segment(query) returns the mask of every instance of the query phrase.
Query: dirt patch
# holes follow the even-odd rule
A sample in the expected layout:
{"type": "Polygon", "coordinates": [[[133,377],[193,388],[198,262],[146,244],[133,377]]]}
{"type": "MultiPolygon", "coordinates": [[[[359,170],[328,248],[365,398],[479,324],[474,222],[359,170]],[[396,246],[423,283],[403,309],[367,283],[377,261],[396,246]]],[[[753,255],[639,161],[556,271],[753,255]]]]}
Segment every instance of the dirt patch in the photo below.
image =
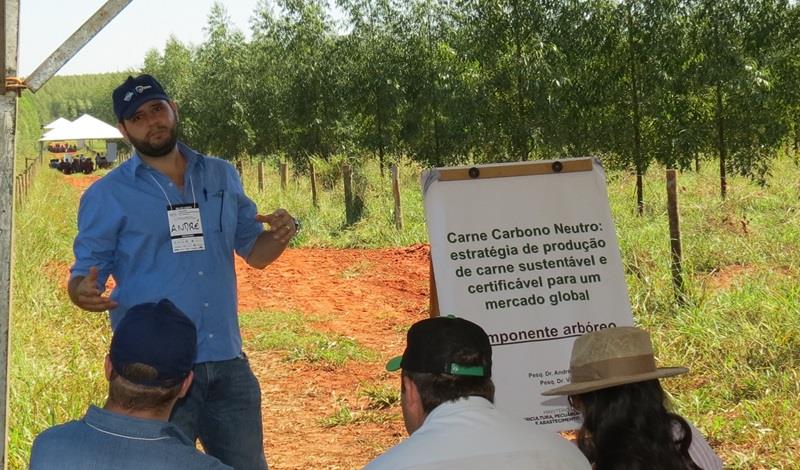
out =
{"type": "Polygon", "coordinates": [[[707,277],[705,283],[713,291],[726,290],[736,285],[742,277],[747,276],[749,273],[753,272],[755,268],[747,265],[736,264],[734,265],[725,266],[717,270],[710,272],[707,277]]]}
{"type": "Polygon", "coordinates": [[[63,179],[66,183],[82,192],[96,180],[100,179],[100,175],[79,175],[64,175],[63,179]]]}
{"type": "MultiPolygon", "coordinates": [[[[348,337],[378,352],[380,359],[370,363],[350,362],[341,368],[330,370],[309,364],[287,362],[274,353],[255,353],[252,357],[253,368],[262,385],[265,444],[271,469],[319,468],[334,469],[360,468],[381,451],[402,439],[405,433],[397,407],[371,415],[373,420],[332,427],[322,424],[322,420],[343,409],[366,415],[364,399],[359,397],[359,389],[365,384],[398,384],[398,376],[383,371],[384,361],[403,350],[405,330],[412,323],[427,316],[428,298],[428,246],[419,245],[405,248],[373,250],[289,249],[266,270],[255,270],[237,260],[240,312],[250,312],[259,310],[299,312],[318,318],[313,324],[314,329],[348,337]]],[[[245,338],[258,332],[245,330],[245,338]]]]}

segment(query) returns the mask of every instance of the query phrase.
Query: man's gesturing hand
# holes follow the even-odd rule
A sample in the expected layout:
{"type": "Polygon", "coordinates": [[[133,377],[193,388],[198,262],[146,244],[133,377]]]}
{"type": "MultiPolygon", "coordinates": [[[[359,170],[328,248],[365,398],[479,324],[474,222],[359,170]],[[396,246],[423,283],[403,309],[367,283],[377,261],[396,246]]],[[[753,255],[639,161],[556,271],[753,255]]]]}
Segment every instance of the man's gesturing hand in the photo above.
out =
{"type": "Polygon", "coordinates": [[[84,310],[96,312],[106,311],[115,308],[118,304],[114,301],[101,295],[103,291],[98,287],[98,269],[95,267],[91,267],[87,276],[76,276],[69,281],[68,288],[69,295],[73,303],[84,310]]]}
{"type": "Polygon", "coordinates": [[[273,238],[283,244],[287,244],[296,233],[297,231],[297,225],[295,219],[284,209],[278,209],[271,214],[263,215],[257,215],[256,219],[262,222],[269,224],[270,228],[269,231],[273,238]]]}

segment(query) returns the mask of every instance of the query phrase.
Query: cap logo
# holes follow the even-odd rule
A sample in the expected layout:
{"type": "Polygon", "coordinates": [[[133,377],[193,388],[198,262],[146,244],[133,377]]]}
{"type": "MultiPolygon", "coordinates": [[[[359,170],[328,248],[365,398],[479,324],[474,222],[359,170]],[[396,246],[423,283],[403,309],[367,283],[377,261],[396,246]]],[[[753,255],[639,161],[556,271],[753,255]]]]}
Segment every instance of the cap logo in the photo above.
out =
{"type": "Polygon", "coordinates": [[[146,90],[152,88],[152,86],[150,85],[140,85],[135,87],[136,92],[141,94],[142,93],[146,90]]]}
{"type": "Polygon", "coordinates": [[[485,376],[484,369],[482,366],[465,366],[455,363],[450,363],[446,368],[445,373],[452,375],[459,376],[468,376],[481,377],[485,376]]]}
{"type": "Polygon", "coordinates": [[[126,93],[123,99],[123,101],[128,102],[133,98],[134,94],[134,93],[130,91],[126,93]]]}

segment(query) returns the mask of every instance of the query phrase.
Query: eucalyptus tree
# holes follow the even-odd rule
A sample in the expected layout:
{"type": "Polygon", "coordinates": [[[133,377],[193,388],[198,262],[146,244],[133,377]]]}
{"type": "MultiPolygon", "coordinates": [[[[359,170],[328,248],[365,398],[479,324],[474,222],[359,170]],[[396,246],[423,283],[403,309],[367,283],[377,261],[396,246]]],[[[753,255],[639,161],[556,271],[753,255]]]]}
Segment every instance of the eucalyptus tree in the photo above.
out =
{"type": "Polygon", "coordinates": [[[400,82],[400,77],[403,67],[402,44],[400,40],[400,13],[405,2],[386,0],[338,0],[338,5],[347,13],[351,27],[348,34],[340,39],[341,43],[344,74],[345,79],[342,88],[343,107],[348,111],[346,119],[351,122],[352,137],[359,146],[373,152],[377,153],[382,173],[386,154],[399,152],[399,140],[401,123],[400,114],[403,101],[403,89],[400,82]]]}
{"type": "Polygon", "coordinates": [[[553,12],[551,40],[554,47],[559,53],[558,72],[547,100],[544,139],[553,156],[579,157],[590,155],[609,155],[616,147],[612,138],[625,123],[619,118],[614,107],[624,93],[618,52],[622,47],[623,37],[617,21],[618,14],[614,4],[608,0],[590,0],[586,1],[561,1],[553,12]]]}
{"type": "Polygon", "coordinates": [[[254,149],[257,154],[277,154],[286,150],[289,132],[288,125],[292,116],[291,106],[287,103],[290,87],[290,68],[283,38],[283,31],[281,19],[273,6],[266,2],[260,2],[252,22],[253,39],[249,45],[249,59],[251,64],[248,85],[250,126],[254,131],[254,149]]]}
{"type": "Polygon", "coordinates": [[[781,87],[783,94],[787,99],[789,118],[793,132],[791,138],[795,153],[800,155],[800,27],[796,27],[800,24],[800,3],[794,1],[787,11],[783,29],[780,44],[783,55],[779,57],[779,61],[783,65],[780,69],[782,73],[781,87]]]}
{"type": "Polygon", "coordinates": [[[461,145],[463,141],[447,123],[452,116],[449,100],[451,93],[458,88],[457,56],[451,44],[453,29],[450,12],[452,5],[445,0],[411,0],[399,14],[401,20],[396,29],[401,51],[401,61],[405,64],[398,77],[404,98],[401,119],[400,137],[404,149],[417,160],[434,165],[441,165],[454,161],[463,151],[461,145]]]}
{"type": "Polygon", "coordinates": [[[610,104],[612,112],[608,116],[613,129],[609,134],[613,151],[635,172],[637,210],[641,214],[644,208],[643,177],[654,159],[667,162],[676,160],[676,144],[685,134],[687,125],[682,118],[684,110],[681,106],[690,90],[682,87],[685,72],[683,66],[686,61],[684,33],[682,18],[683,6],[680,0],[625,0],[616,4],[617,29],[621,34],[610,48],[613,59],[618,65],[616,72],[612,71],[617,81],[609,85],[617,96],[610,104]]]}
{"type": "Polygon", "coordinates": [[[281,69],[285,74],[282,78],[281,95],[287,109],[283,123],[287,130],[287,138],[284,146],[298,163],[304,163],[307,155],[320,155],[326,159],[335,149],[340,136],[339,105],[340,88],[337,44],[333,36],[333,25],[326,9],[326,3],[321,0],[280,0],[276,2],[279,11],[273,34],[283,62],[281,69]]]}
{"type": "Polygon", "coordinates": [[[155,49],[151,49],[146,53],[142,72],[152,75],[162,84],[173,100],[178,104],[179,113],[183,113],[182,105],[189,100],[191,79],[194,61],[194,50],[181,42],[174,36],[170,36],[165,45],[163,53],[155,49]]]}
{"type": "Polygon", "coordinates": [[[230,19],[221,3],[216,2],[210,11],[206,28],[206,40],[198,47],[187,87],[192,91],[183,97],[182,114],[183,130],[189,143],[213,154],[228,158],[239,158],[245,155],[252,149],[254,136],[247,114],[249,97],[247,85],[248,67],[246,42],[242,32],[231,27],[230,19]]]}
{"type": "Polygon", "coordinates": [[[744,82],[739,84],[730,95],[730,108],[734,123],[729,134],[731,145],[731,168],[742,175],[748,176],[762,184],[766,182],[765,176],[770,173],[773,161],[789,131],[790,125],[788,118],[791,96],[781,93],[781,57],[784,53],[783,47],[789,46],[781,41],[781,34],[784,28],[796,31],[800,24],[785,24],[788,5],[787,0],[751,0],[743,3],[743,52],[745,56],[744,82]]]}
{"type": "Polygon", "coordinates": [[[479,98],[483,103],[481,117],[484,124],[484,148],[496,154],[496,158],[526,160],[542,145],[547,124],[553,90],[563,83],[564,78],[558,70],[562,57],[552,38],[554,11],[559,3],[554,1],[502,0],[463,0],[458,3],[463,11],[463,27],[469,42],[469,56],[480,68],[479,98]]]}
{"type": "Polygon", "coordinates": [[[715,149],[719,158],[720,192],[722,199],[727,195],[727,172],[734,170],[762,181],[769,168],[769,161],[775,154],[785,130],[777,118],[781,110],[775,110],[773,70],[764,54],[772,48],[780,27],[778,11],[781,3],[770,0],[696,0],[692,21],[692,37],[697,55],[693,68],[699,94],[708,116],[708,133],[705,139],[705,147],[715,149]]]}

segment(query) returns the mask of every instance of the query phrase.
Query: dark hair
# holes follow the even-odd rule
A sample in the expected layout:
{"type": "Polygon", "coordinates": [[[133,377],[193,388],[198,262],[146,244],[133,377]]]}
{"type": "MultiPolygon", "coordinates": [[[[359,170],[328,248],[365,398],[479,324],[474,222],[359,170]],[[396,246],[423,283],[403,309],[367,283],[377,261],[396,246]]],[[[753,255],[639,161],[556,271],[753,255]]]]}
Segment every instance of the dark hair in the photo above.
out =
{"type": "MultiPolygon", "coordinates": [[[[479,396],[493,402],[495,390],[491,377],[461,376],[433,373],[407,371],[403,369],[403,374],[411,379],[416,385],[420,395],[424,412],[429,413],[442,403],[472,396],[479,396]]],[[[475,364],[481,362],[478,353],[464,354],[462,353],[453,358],[454,361],[463,364],[475,364]]]]}
{"type": "MultiPolygon", "coordinates": [[[[177,397],[184,381],[169,387],[147,386],[134,383],[118,374],[116,371],[112,371],[109,388],[108,401],[126,410],[151,410],[158,411],[165,410],[177,397]]],[[[124,373],[133,380],[149,380],[157,376],[158,372],[151,366],[138,363],[134,363],[125,367],[124,373]]]]}
{"type": "Polygon", "coordinates": [[[688,452],[692,438],[691,430],[685,419],[667,410],[666,397],[658,379],[628,384],[576,395],[578,406],[583,415],[583,424],[578,433],[577,442],[580,449],[597,470],[703,470],[691,460],[688,452]]]}

